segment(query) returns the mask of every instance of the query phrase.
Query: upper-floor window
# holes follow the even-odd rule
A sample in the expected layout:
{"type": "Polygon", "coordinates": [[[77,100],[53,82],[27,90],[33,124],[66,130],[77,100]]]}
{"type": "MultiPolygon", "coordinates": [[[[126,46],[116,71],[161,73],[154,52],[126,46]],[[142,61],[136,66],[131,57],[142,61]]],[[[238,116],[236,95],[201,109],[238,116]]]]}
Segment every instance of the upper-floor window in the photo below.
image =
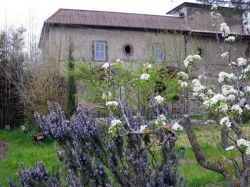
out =
{"type": "Polygon", "coordinates": [[[162,44],[156,43],[154,43],[153,46],[153,51],[154,59],[157,61],[163,61],[164,59],[164,52],[162,44]]]}
{"type": "Polygon", "coordinates": [[[107,61],[107,42],[105,41],[94,41],[93,44],[93,60],[96,61],[107,61]]]}

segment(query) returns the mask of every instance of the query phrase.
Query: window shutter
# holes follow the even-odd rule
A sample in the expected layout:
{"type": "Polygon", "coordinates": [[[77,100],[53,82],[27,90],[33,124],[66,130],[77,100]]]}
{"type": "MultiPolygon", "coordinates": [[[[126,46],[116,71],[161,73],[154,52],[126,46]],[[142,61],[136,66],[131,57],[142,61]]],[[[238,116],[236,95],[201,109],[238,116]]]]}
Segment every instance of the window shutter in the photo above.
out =
{"type": "Polygon", "coordinates": [[[105,60],[108,61],[108,50],[107,41],[105,41],[105,56],[106,54],[105,58],[106,56],[105,60]]]}
{"type": "Polygon", "coordinates": [[[94,44],[95,46],[95,41],[93,41],[92,44],[92,61],[95,61],[95,47],[94,44]]]}

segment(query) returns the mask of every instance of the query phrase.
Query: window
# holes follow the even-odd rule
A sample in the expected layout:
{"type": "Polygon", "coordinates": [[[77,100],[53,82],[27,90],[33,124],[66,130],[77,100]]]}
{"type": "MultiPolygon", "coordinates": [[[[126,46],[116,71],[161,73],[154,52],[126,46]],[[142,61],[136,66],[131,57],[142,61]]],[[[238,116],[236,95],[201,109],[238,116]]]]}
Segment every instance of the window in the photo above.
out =
{"type": "Polygon", "coordinates": [[[107,59],[107,42],[105,41],[94,41],[93,44],[93,60],[96,61],[106,61],[107,59]]]}
{"type": "Polygon", "coordinates": [[[163,47],[161,44],[157,43],[156,43],[154,44],[153,45],[153,51],[154,59],[157,61],[163,61],[164,60],[164,56],[163,47]]]}
{"type": "Polygon", "coordinates": [[[128,43],[125,43],[123,46],[123,51],[126,56],[130,56],[133,55],[133,48],[132,44],[128,43]]]}

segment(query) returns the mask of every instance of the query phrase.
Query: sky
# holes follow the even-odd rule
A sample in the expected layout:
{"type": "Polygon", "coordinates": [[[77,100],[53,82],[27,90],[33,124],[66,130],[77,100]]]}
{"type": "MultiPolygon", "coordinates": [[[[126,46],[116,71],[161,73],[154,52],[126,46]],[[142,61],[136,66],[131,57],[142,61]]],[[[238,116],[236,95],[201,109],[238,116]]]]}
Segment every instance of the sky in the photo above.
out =
{"type": "MultiPolygon", "coordinates": [[[[115,11],[120,12],[139,13],[163,15],[169,10],[185,1],[183,0],[0,0],[0,30],[7,28],[11,26],[17,27],[22,25],[26,28],[29,33],[32,33],[39,37],[42,27],[44,21],[55,12],[60,8],[80,9],[87,10],[92,10],[115,11]]],[[[196,2],[196,0],[185,0],[188,2],[196,2]]]]}

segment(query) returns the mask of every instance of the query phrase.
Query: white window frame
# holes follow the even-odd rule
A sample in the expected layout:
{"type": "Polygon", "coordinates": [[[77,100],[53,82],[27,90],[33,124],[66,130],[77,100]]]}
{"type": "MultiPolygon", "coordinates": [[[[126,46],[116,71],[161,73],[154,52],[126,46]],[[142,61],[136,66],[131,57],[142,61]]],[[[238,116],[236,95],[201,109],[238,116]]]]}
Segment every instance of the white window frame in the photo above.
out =
{"type": "Polygon", "coordinates": [[[107,61],[107,41],[94,41],[93,44],[93,60],[96,61],[107,61]],[[98,47],[99,44],[99,49],[97,49],[98,47]],[[98,53],[99,55],[99,56],[97,55],[98,53]]]}

